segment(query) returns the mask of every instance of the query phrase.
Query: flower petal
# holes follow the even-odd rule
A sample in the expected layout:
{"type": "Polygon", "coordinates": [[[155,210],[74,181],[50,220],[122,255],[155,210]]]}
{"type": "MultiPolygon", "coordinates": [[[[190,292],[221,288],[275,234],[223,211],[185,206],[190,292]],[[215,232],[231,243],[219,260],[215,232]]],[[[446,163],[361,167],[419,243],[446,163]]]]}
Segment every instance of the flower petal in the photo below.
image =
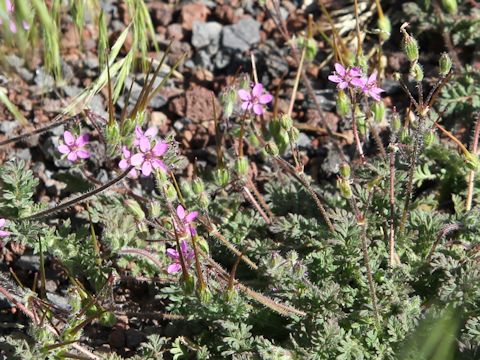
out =
{"type": "Polygon", "coordinates": [[[181,269],[181,265],[178,263],[172,263],[174,264],[170,264],[167,268],[167,273],[171,274],[179,272],[181,269]]]}
{"type": "Polygon", "coordinates": [[[122,149],[123,156],[127,159],[129,159],[131,157],[131,153],[129,149],[125,146],[123,146],[122,149]]]}
{"type": "Polygon", "coordinates": [[[141,170],[143,175],[145,176],[149,176],[151,174],[152,170],[152,165],[150,161],[146,161],[142,164],[142,168],[141,170]]]}
{"type": "Polygon", "coordinates": [[[253,88],[251,93],[253,97],[257,97],[257,98],[261,96],[263,91],[263,85],[260,83],[256,83],[253,88]]]}
{"type": "Polygon", "coordinates": [[[252,103],[249,102],[243,102],[241,108],[243,109],[241,110],[246,110],[248,109],[250,104],[252,103]]]}
{"type": "Polygon", "coordinates": [[[197,212],[199,211],[192,211],[194,212],[190,212],[185,218],[185,220],[188,224],[189,223],[193,221],[197,218],[199,213],[197,212]]]}
{"type": "Polygon", "coordinates": [[[353,67],[349,72],[349,75],[352,77],[360,77],[362,76],[362,72],[361,68],[357,67],[353,67]]]}
{"type": "Polygon", "coordinates": [[[157,143],[156,143],[152,150],[153,154],[158,157],[164,155],[168,149],[168,144],[163,142],[159,142],[157,143]]]}
{"type": "Polygon", "coordinates": [[[64,135],[64,140],[67,145],[74,145],[75,141],[75,137],[73,136],[71,132],[67,131],[65,131],[63,137],[64,135]]]}
{"type": "Polygon", "coordinates": [[[75,142],[75,144],[79,147],[81,147],[88,143],[89,137],[89,135],[87,134],[83,134],[77,138],[75,142]]]}
{"type": "Polygon", "coordinates": [[[123,159],[119,162],[119,164],[118,165],[120,169],[124,170],[128,168],[129,166],[129,164],[127,160],[123,159]]]}
{"type": "Polygon", "coordinates": [[[12,20],[10,20],[9,24],[9,28],[12,33],[16,33],[17,32],[17,28],[16,23],[12,20]]]}
{"type": "Polygon", "coordinates": [[[0,237],[6,237],[10,235],[11,233],[7,231],[1,230],[0,231],[0,237]]]}
{"type": "Polygon", "coordinates": [[[141,151],[143,152],[147,152],[151,148],[150,141],[147,137],[143,137],[139,139],[139,146],[141,151]]]}
{"type": "Polygon", "coordinates": [[[0,227],[3,227],[5,225],[6,221],[4,218],[0,218],[0,227]]]}
{"type": "Polygon", "coordinates": [[[68,160],[73,162],[77,160],[78,158],[77,154],[74,150],[73,152],[70,152],[67,157],[68,160]]]}
{"type": "Polygon", "coordinates": [[[130,162],[132,166],[137,166],[141,165],[144,161],[145,157],[144,154],[140,153],[137,153],[130,158],[130,162]]]}
{"type": "Polygon", "coordinates": [[[269,93],[267,93],[259,97],[259,102],[262,104],[266,104],[270,103],[273,99],[273,96],[269,93]]]}
{"type": "Polygon", "coordinates": [[[366,78],[353,78],[350,83],[353,85],[357,87],[364,88],[366,84],[367,80],[366,78]]]}
{"type": "Polygon", "coordinates": [[[182,240],[180,244],[180,246],[182,254],[187,255],[188,249],[188,245],[186,241],[184,240],[182,240]]]}
{"type": "Polygon", "coordinates": [[[346,69],[339,63],[335,63],[334,68],[335,66],[335,72],[336,70],[337,74],[343,77],[346,75],[346,69]]]}
{"type": "Polygon", "coordinates": [[[148,128],[145,132],[144,135],[144,136],[149,137],[154,137],[156,136],[158,131],[157,128],[153,127],[148,128]]]}
{"type": "Polygon", "coordinates": [[[255,114],[260,115],[262,115],[264,113],[263,106],[260,104],[254,104],[253,106],[253,110],[255,114]]]}
{"type": "Polygon", "coordinates": [[[168,168],[163,161],[162,161],[158,159],[154,159],[153,158],[152,163],[153,168],[157,169],[159,168],[163,171],[168,172],[168,168]]]}
{"type": "Polygon", "coordinates": [[[179,259],[179,255],[178,251],[172,248],[170,248],[166,250],[166,255],[173,259],[179,259]]]}
{"type": "Polygon", "coordinates": [[[144,135],[142,128],[140,126],[136,126],[135,129],[135,137],[138,138],[138,139],[143,137],[144,135]]]}
{"type": "Polygon", "coordinates": [[[129,173],[128,175],[129,177],[134,179],[138,178],[138,173],[136,169],[134,168],[132,168],[129,173]]]}
{"type": "Polygon", "coordinates": [[[182,220],[185,218],[185,210],[182,205],[178,205],[176,210],[177,214],[177,215],[181,221],[182,220]]]}
{"type": "Polygon", "coordinates": [[[70,149],[67,145],[62,144],[57,147],[58,151],[63,154],[67,154],[70,153],[71,150],[70,149]]]}
{"type": "Polygon", "coordinates": [[[82,159],[86,159],[90,157],[90,152],[85,150],[77,150],[76,153],[78,157],[82,159]]]}
{"type": "Polygon", "coordinates": [[[329,75],[328,78],[331,82],[338,83],[343,82],[343,78],[337,75],[329,75]]]}
{"type": "Polygon", "coordinates": [[[239,91],[238,89],[238,94],[241,100],[245,101],[249,101],[251,100],[251,96],[250,92],[249,92],[244,89],[240,89],[239,91]]]}

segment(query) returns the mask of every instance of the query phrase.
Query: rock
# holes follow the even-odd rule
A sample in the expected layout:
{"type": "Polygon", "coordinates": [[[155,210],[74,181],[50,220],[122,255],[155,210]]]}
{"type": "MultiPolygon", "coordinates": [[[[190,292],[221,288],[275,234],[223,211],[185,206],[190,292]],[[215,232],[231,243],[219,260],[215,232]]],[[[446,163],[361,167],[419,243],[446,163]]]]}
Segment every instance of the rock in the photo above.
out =
{"type": "Polygon", "coordinates": [[[203,87],[196,85],[192,85],[186,92],[183,97],[178,97],[172,100],[169,107],[170,110],[180,116],[186,117],[196,122],[204,122],[212,120],[212,98],[216,108],[220,112],[220,104],[214,95],[213,97],[211,91],[203,87]]]}
{"type": "Polygon", "coordinates": [[[65,93],[68,97],[73,97],[79,94],[82,90],[81,88],[77,86],[73,86],[67,85],[68,86],[64,86],[63,89],[65,93]]]}
{"type": "Polygon", "coordinates": [[[168,38],[169,38],[180,41],[181,40],[182,40],[184,36],[182,26],[179,24],[173,23],[175,24],[170,24],[167,29],[167,34],[168,38]]]}
{"type": "Polygon", "coordinates": [[[116,328],[112,330],[109,334],[108,341],[109,344],[112,348],[123,349],[125,345],[126,339],[125,330],[116,328]]]}
{"type": "Polygon", "coordinates": [[[253,18],[249,16],[244,18],[237,23],[233,25],[225,26],[223,29],[223,34],[222,45],[226,48],[243,52],[250,49],[251,45],[258,43],[260,40],[260,23],[253,19],[253,18]]]}
{"type": "Polygon", "coordinates": [[[311,140],[309,136],[302,132],[300,132],[299,135],[299,137],[297,141],[297,146],[300,148],[310,148],[311,146],[311,140]]]}
{"type": "Polygon", "coordinates": [[[0,132],[4,133],[7,137],[11,137],[18,126],[18,122],[16,120],[10,121],[2,120],[4,121],[0,121],[0,132]]]}
{"type": "Polygon", "coordinates": [[[187,30],[192,30],[193,24],[195,21],[202,22],[206,22],[207,16],[211,13],[207,6],[203,3],[188,3],[183,6],[181,10],[181,19],[182,27],[187,30]]]}
{"type": "Polygon", "coordinates": [[[15,266],[23,270],[34,271],[39,271],[40,267],[40,257],[37,255],[26,255],[24,254],[16,261],[15,266]]]}
{"type": "Polygon", "coordinates": [[[207,52],[211,55],[213,55],[217,53],[219,49],[221,33],[222,31],[222,25],[217,22],[210,22],[204,23],[196,21],[193,25],[192,32],[192,45],[197,49],[206,48],[207,52]]]}
{"type": "Polygon", "coordinates": [[[150,11],[152,15],[152,20],[154,24],[158,24],[162,26],[166,26],[171,23],[173,10],[171,5],[162,2],[154,1],[149,4],[150,8],[150,11]]]}
{"type": "Polygon", "coordinates": [[[126,346],[130,349],[136,349],[146,338],[146,336],[141,332],[135,329],[128,329],[126,332],[126,346]]]}
{"type": "Polygon", "coordinates": [[[51,89],[52,89],[55,83],[54,78],[50,75],[46,73],[45,69],[42,67],[36,70],[35,78],[35,82],[38,88],[40,93],[47,91],[47,92],[51,89]]]}
{"type": "Polygon", "coordinates": [[[29,148],[19,149],[18,148],[14,150],[16,151],[11,153],[11,157],[12,159],[23,160],[27,162],[31,160],[31,155],[30,150],[29,148]]]}

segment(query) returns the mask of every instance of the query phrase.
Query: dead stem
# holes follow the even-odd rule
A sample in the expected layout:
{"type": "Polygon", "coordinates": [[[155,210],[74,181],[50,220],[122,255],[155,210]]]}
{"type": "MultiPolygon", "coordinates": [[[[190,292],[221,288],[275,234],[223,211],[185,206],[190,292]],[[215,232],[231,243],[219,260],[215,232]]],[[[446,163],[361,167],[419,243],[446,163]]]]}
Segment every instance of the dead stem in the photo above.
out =
{"type": "MultiPolygon", "coordinates": [[[[466,210],[466,211],[470,211],[471,210],[474,186],[475,170],[471,170],[468,176],[467,187],[466,210]]],[[[473,143],[471,149],[471,153],[475,156],[477,156],[479,136],[480,132],[480,113],[477,118],[477,120],[474,132],[473,143]]]]}

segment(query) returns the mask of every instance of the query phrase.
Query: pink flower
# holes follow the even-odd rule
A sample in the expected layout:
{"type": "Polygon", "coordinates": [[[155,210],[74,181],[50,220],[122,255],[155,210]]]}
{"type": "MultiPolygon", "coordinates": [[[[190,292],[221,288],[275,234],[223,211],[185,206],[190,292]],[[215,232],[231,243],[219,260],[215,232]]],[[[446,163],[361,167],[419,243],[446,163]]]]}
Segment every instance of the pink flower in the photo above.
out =
{"type": "MultiPolygon", "coordinates": [[[[166,251],[167,255],[175,261],[167,267],[167,272],[168,274],[176,273],[181,270],[180,253],[176,250],[171,248],[166,251]]],[[[180,248],[185,262],[188,266],[194,255],[193,250],[189,249],[186,241],[182,240],[180,243],[180,248]]]]}
{"type": "Polygon", "coordinates": [[[147,137],[143,137],[139,139],[139,146],[140,152],[130,157],[130,164],[135,167],[139,168],[144,176],[149,176],[153,169],[157,169],[159,168],[167,172],[167,167],[160,158],[162,156],[165,154],[168,148],[168,144],[163,142],[157,142],[152,145],[147,137]]]}
{"type": "Polygon", "coordinates": [[[135,147],[140,145],[140,140],[143,138],[154,138],[157,134],[157,129],[153,127],[148,128],[144,133],[142,129],[140,126],[136,126],[135,131],[135,138],[134,143],[135,147]]]}
{"type": "MultiPolygon", "coordinates": [[[[131,151],[125,146],[123,146],[122,149],[123,158],[118,164],[120,169],[125,170],[129,167],[131,166],[130,160],[132,155],[131,151]]],[[[133,167],[129,173],[130,178],[136,178],[138,177],[138,173],[137,169],[134,168],[133,167]]]]}
{"type": "Polygon", "coordinates": [[[14,12],[14,6],[11,0],[5,0],[5,4],[7,12],[11,14],[12,13],[14,12]]]}
{"type": "Polygon", "coordinates": [[[70,131],[64,131],[64,144],[59,145],[58,148],[59,152],[63,154],[67,154],[67,159],[70,161],[75,162],[78,158],[82,159],[86,159],[90,157],[90,152],[84,149],[85,146],[88,142],[89,137],[87,133],[75,138],[70,131]]]}
{"type": "Polygon", "coordinates": [[[263,94],[263,85],[260,83],[255,83],[250,92],[244,89],[238,90],[238,94],[242,102],[242,110],[253,110],[254,113],[261,116],[264,112],[264,106],[272,101],[273,97],[269,92],[263,94]]]}
{"type": "Polygon", "coordinates": [[[344,68],[341,64],[337,63],[333,66],[335,66],[335,71],[332,75],[328,76],[329,80],[337,84],[338,89],[342,90],[346,88],[351,84],[353,79],[360,77],[362,73],[360,68],[356,67],[349,69],[344,68]]]}
{"type": "Polygon", "coordinates": [[[371,96],[374,100],[379,101],[381,100],[380,94],[385,91],[377,86],[376,80],[377,76],[377,72],[375,70],[368,78],[364,77],[357,79],[352,80],[352,84],[355,86],[359,87],[364,94],[368,96],[371,96]]]}
{"type": "MultiPolygon", "coordinates": [[[[0,230],[0,237],[8,237],[10,234],[10,232],[4,230],[0,230]]],[[[7,221],[3,218],[0,218],[0,228],[3,228],[6,222],[7,221]]]]}
{"type": "Polygon", "coordinates": [[[196,234],[196,230],[194,226],[192,224],[194,220],[198,217],[198,213],[199,212],[195,211],[189,213],[184,209],[182,205],[178,205],[177,210],[176,208],[177,215],[179,219],[182,223],[180,225],[175,223],[175,227],[180,233],[189,232],[191,236],[195,236],[196,234]]]}

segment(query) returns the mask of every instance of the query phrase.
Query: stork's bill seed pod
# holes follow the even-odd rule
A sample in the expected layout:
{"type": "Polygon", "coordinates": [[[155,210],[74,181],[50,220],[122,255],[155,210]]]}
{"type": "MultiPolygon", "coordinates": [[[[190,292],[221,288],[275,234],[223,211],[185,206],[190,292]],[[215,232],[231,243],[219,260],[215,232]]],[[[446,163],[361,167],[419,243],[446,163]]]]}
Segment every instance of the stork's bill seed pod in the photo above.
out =
{"type": "Polygon", "coordinates": [[[446,13],[453,15],[457,13],[457,8],[458,8],[456,0],[442,0],[441,3],[442,7],[446,13]]]}
{"type": "Polygon", "coordinates": [[[439,61],[439,72],[441,76],[446,76],[450,72],[452,65],[452,61],[450,57],[447,53],[443,53],[440,58],[439,61]]]}
{"type": "Polygon", "coordinates": [[[417,41],[405,31],[404,34],[404,51],[409,61],[413,63],[414,62],[418,61],[419,57],[419,50],[417,41]]]}

